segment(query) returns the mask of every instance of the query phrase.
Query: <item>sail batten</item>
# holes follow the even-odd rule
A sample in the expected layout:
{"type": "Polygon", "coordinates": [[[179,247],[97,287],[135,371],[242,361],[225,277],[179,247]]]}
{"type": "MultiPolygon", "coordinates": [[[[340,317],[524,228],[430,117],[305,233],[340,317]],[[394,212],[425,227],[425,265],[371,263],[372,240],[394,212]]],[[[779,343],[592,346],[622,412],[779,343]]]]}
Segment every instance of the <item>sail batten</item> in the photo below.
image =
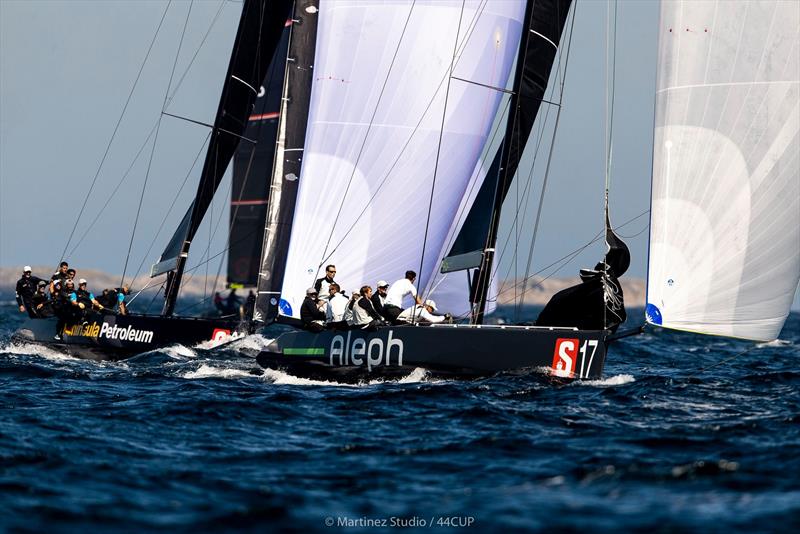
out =
{"type": "Polygon", "coordinates": [[[683,3],[668,1],[662,3],[654,144],[650,258],[648,270],[647,321],[661,326],[695,332],[766,341],[776,339],[788,314],[800,277],[800,73],[800,13],[795,2],[774,0],[762,2],[734,3],[715,1],[683,3]]]}

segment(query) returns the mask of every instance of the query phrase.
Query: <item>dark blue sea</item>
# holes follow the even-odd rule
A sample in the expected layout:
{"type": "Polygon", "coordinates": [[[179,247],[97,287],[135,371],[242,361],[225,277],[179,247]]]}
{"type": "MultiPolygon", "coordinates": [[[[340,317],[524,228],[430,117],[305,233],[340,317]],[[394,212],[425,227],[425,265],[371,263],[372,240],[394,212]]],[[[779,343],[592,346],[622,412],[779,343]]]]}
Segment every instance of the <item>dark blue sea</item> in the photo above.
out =
{"type": "Polygon", "coordinates": [[[778,342],[760,344],[657,330],[620,341],[610,349],[603,380],[559,384],[537,372],[470,381],[436,380],[419,368],[401,380],[350,385],[310,381],[259,368],[252,356],[268,339],[252,335],[224,349],[175,346],[118,363],[87,362],[34,346],[10,344],[10,334],[23,319],[13,306],[3,306],[0,317],[0,530],[40,532],[244,531],[355,532],[379,530],[503,532],[552,530],[585,531],[790,531],[800,526],[800,315],[792,313],[778,342]]]}

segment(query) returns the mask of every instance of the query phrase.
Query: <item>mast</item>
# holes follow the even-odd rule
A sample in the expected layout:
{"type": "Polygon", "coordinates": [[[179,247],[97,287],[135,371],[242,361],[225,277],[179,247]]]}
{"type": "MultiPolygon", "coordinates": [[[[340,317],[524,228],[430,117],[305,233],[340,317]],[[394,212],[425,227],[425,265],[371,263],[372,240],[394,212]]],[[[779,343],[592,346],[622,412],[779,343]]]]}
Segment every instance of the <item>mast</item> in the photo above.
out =
{"type": "Polygon", "coordinates": [[[270,182],[269,195],[258,278],[257,296],[253,317],[255,322],[264,324],[274,321],[279,314],[281,302],[280,294],[285,272],[285,258],[289,247],[294,210],[303,157],[313,80],[319,6],[319,0],[297,0],[294,5],[285,74],[272,176],[270,182]]]}
{"type": "Polygon", "coordinates": [[[509,106],[510,113],[506,128],[505,138],[498,155],[500,165],[497,171],[491,213],[480,263],[473,282],[472,300],[474,312],[472,319],[473,324],[482,324],[486,306],[487,294],[489,290],[502,205],[537,115],[546,89],[549,76],[572,0],[528,1],[526,7],[525,19],[527,23],[523,31],[509,106]]]}
{"type": "Polygon", "coordinates": [[[257,285],[260,253],[269,196],[269,183],[265,178],[271,174],[276,143],[285,67],[291,22],[287,20],[280,42],[261,87],[244,136],[258,141],[255,146],[249,143],[241,143],[233,159],[233,182],[230,201],[230,222],[228,243],[227,286],[231,288],[253,287],[257,285]]]}
{"type": "Polygon", "coordinates": [[[151,269],[151,277],[167,273],[167,280],[163,316],[171,316],[174,310],[191,242],[207,210],[246,127],[260,86],[279,42],[290,0],[245,0],[209,144],[195,198],[156,265],[151,269]]]}

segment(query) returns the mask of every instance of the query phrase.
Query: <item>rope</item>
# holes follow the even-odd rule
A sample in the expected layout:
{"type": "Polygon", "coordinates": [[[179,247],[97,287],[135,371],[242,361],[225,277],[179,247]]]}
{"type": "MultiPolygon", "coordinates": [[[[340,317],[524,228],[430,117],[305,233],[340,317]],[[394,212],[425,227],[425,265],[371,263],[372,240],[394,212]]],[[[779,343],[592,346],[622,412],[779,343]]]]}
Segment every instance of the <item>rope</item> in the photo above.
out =
{"type": "Polygon", "coordinates": [[[686,380],[690,380],[707,371],[718,366],[731,361],[751,351],[757,347],[757,345],[753,345],[747,349],[715,363],[709,366],[702,368],[695,373],[689,376],[686,380]]]}
{"type": "Polygon", "coordinates": [[[129,93],[121,113],[113,131],[99,165],[82,205],[71,231],[69,233],[69,237],[61,254],[60,263],[64,258],[71,241],[71,237],[75,231],[93,190],[105,161],[108,155],[112,144],[132,97],[160,30],[164,21],[172,0],[169,0],[144,58],[138,72],[133,85],[129,93]]]}
{"type": "Polygon", "coordinates": [[[165,91],[164,99],[155,134],[151,152],[137,208],[137,210],[127,252],[120,284],[124,287],[124,281],[135,235],[146,189],[153,160],[158,137],[160,130],[160,125],[167,103],[169,97],[169,93],[185,35],[194,1],[192,0],[189,6],[171,71],[167,87],[165,91]]]}

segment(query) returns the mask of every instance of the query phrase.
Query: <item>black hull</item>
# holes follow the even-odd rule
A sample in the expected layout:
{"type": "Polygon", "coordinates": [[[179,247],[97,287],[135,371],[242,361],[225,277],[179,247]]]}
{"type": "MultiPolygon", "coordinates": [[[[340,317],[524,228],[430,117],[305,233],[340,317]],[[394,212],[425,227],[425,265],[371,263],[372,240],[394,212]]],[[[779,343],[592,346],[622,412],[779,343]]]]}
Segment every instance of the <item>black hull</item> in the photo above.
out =
{"type": "Polygon", "coordinates": [[[83,324],[67,324],[60,333],[56,332],[58,319],[28,319],[13,335],[12,340],[17,342],[34,343],[54,348],[74,356],[96,360],[120,360],[145,352],[178,343],[188,346],[214,339],[221,339],[235,332],[239,325],[238,321],[214,319],[108,314],[90,313],[83,324]],[[57,333],[61,339],[56,339],[57,333]]]}
{"type": "Polygon", "coordinates": [[[256,357],[261,367],[284,370],[294,375],[323,380],[354,381],[404,376],[417,367],[424,368],[436,376],[471,377],[491,376],[498,373],[545,368],[554,376],[565,379],[598,378],[602,376],[606,352],[605,332],[599,331],[582,331],[564,328],[449,325],[431,326],[405,326],[385,328],[375,332],[354,331],[313,333],[304,331],[292,332],[281,335],[256,357]]]}

